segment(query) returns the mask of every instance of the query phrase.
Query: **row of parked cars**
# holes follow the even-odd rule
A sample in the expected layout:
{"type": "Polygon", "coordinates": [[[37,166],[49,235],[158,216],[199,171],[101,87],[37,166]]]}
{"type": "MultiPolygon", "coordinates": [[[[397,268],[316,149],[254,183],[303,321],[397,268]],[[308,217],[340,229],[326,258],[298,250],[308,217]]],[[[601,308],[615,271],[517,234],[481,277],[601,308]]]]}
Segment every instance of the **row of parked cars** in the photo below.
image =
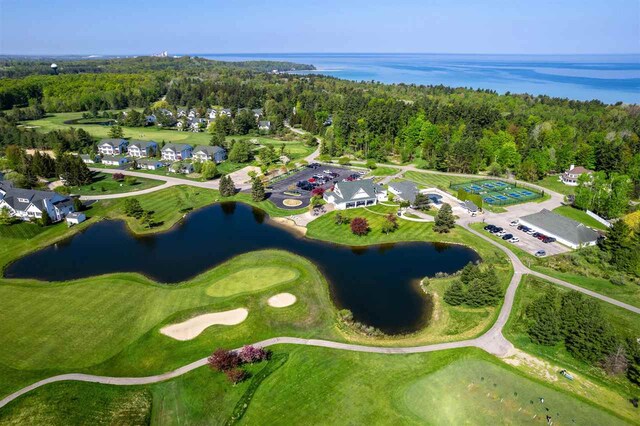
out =
{"type": "Polygon", "coordinates": [[[484,229],[490,233],[502,238],[502,239],[511,243],[515,243],[520,241],[518,237],[513,235],[514,234],[509,233],[501,227],[496,226],[491,224],[484,226],[484,229]]]}
{"type": "Polygon", "coordinates": [[[513,221],[509,224],[512,226],[517,226],[517,229],[530,235],[545,243],[552,243],[556,241],[555,237],[550,237],[536,231],[526,226],[522,225],[517,221],[513,221]]]}
{"type": "Polygon", "coordinates": [[[315,174],[307,180],[302,180],[297,183],[297,187],[303,190],[311,191],[315,188],[322,186],[329,182],[337,183],[338,181],[339,174],[333,171],[329,170],[324,170],[323,174],[319,173],[315,174]]]}

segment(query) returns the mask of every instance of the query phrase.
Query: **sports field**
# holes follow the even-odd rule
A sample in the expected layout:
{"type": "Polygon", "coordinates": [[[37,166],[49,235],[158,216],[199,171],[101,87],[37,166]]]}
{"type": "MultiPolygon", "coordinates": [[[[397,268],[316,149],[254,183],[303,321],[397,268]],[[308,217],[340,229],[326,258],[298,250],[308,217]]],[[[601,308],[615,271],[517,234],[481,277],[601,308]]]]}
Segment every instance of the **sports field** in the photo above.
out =
{"type": "Polygon", "coordinates": [[[492,205],[508,205],[517,204],[534,200],[542,197],[541,193],[532,189],[520,187],[503,181],[497,180],[487,179],[485,180],[475,180],[451,185],[452,189],[457,190],[462,189],[466,192],[482,196],[483,202],[492,205]]]}

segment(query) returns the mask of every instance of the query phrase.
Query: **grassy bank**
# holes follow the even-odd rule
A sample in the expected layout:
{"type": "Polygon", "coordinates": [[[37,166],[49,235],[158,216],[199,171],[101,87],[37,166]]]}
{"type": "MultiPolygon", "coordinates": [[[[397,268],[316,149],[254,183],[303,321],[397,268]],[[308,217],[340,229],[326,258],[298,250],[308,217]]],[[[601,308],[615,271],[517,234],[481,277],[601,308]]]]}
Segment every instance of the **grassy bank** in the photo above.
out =
{"type": "Polygon", "coordinates": [[[561,215],[581,223],[589,227],[600,230],[607,231],[609,228],[604,225],[590,216],[584,211],[574,208],[570,206],[562,206],[554,209],[553,212],[561,215]]]}
{"type": "Polygon", "coordinates": [[[117,181],[113,179],[113,175],[105,173],[96,172],[93,176],[92,183],[87,185],[69,187],[70,192],[75,195],[93,195],[116,194],[138,191],[162,185],[164,181],[155,179],[141,178],[136,177],[132,179],[121,181],[117,181]]]}

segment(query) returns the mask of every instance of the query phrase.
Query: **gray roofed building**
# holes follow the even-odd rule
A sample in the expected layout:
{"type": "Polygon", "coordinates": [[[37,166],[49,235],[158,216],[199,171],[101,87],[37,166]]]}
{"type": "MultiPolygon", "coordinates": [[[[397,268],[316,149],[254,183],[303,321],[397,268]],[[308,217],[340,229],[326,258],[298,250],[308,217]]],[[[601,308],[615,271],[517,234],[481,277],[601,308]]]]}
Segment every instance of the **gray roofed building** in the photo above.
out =
{"type": "Polygon", "coordinates": [[[401,181],[399,182],[392,182],[388,184],[390,192],[397,196],[401,199],[408,202],[413,203],[419,191],[415,183],[408,181],[401,181]]]}
{"type": "Polygon", "coordinates": [[[463,207],[471,213],[475,213],[479,211],[479,209],[477,205],[472,201],[471,200],[467,200],[462,203],[462,207],[463,207]]]}
{"type": "Polygon", "coordinates": [[[63,219],[66,214],[74,211],[72,199],[52,191],[44,191],[16,188],[9,182],[3,180],[0,184],[0,209],[8,209],[9,213],[24,220],[39,218],[44,214],[48,214],[52,221],[55,222],[63,219]]]}
{"type": "Polygon", "coordinates": [[[599,233],[583,224],[543,208],[540,212],[524,216],[520,218],[520,224],[527,226],[545,235],[555,238],[559,242],[573,248],[578,248],[582,246],[586,246],[595,245],[599,237],[599,233]]]}
{"type": "Polygon", "coordinates": [[[119,154],[123,153],[124,149],[127,145],[128,142],[124,139],[102,139],[98,144],[98,150],[101,154],[106,155],[110,155],[119,154]]]}
{"type": "Polygon", "coordinates": [[[261,130],[270,130],[271,128],[271,122],[269,121],[259,121],[258,125],[258,129],[261,130]]]}
{"type": "Polygon", "coordinates": [[[333,191],[328,191],[324,193],[323,197],[326,201],[335,205],[336,209],[344,209],[377,204],[379,200],[386,199],[387,191],[380,185],[375,183],[370,179],[365,180],[351,181],[344,181],[335,184],[333,191]]]}

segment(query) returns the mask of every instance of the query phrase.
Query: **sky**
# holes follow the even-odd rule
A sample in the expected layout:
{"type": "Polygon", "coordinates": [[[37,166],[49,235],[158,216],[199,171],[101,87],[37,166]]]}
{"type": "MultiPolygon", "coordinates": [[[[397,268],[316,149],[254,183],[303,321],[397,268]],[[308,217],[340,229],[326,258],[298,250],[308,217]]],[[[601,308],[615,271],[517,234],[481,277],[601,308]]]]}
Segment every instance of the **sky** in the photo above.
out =
{"type": "Polygon", "coordinates": [[[139,1],[135,0],[0,0],[0,54],[51,55],[69,54],[122,55],[150,54],[166,50],[171,54],[335,52],[549,54],[611,54],[640,53],[640,0],[391,0],[299,0],[295,2],[280,0],[139,1]]]}

